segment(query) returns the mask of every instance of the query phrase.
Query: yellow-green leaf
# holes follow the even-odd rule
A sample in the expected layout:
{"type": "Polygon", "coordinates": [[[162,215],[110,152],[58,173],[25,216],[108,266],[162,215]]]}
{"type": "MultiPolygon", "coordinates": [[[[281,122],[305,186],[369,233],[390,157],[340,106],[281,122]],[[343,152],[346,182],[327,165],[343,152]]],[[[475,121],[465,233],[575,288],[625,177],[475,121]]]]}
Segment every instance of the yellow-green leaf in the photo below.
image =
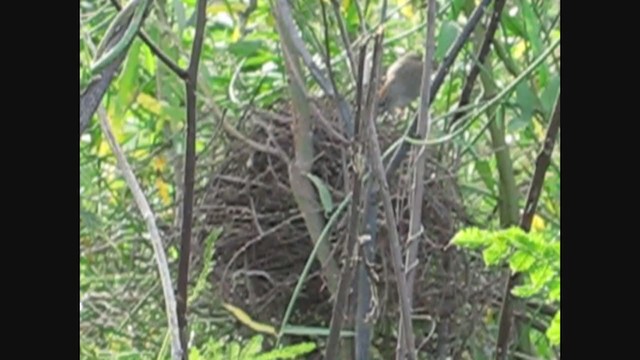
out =
{"type": "Polygon", "coordinates": [[[260,323],[255,321],[245,312],[241,309],[232,305],[227,303],[223,303],[223,307],[228,311],[239,321],[250,328],[258,332],[265,333],[270,335],[277,336],[276,330],[273,326],[266,324],[260,323]]]}

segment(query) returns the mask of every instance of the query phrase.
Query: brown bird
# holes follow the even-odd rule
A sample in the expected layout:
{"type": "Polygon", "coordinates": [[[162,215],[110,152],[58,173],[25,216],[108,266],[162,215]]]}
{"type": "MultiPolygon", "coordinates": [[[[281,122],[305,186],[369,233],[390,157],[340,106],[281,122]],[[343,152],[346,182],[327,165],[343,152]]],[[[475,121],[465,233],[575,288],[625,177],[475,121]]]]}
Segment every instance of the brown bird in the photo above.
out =
{"type": "Polygon", "coordinates": [[[396,109],[405,107],[416,99],[420,94],[421,83],[423,68],[422,56],[415,52],[410,52],[397,59],[387,70],[385,82],[379,91],[379,113],[392,112],[396,109]]]}

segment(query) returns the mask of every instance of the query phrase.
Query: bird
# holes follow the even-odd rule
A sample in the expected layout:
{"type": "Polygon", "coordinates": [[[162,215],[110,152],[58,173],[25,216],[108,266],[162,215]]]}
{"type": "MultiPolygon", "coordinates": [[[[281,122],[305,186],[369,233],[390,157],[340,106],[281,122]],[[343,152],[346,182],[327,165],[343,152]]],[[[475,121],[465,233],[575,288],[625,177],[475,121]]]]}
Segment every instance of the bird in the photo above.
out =
{"type": "Polygon", "coordinates": [[[399,108],[404,108],[416,99],[420,94],[423,66],[422,56],[416,52],[409,52],[396,60],[387,70],[385,81],[378,93],[379,102],[378,107],[379,113],[389,112],[390,113],[399,108]]]}

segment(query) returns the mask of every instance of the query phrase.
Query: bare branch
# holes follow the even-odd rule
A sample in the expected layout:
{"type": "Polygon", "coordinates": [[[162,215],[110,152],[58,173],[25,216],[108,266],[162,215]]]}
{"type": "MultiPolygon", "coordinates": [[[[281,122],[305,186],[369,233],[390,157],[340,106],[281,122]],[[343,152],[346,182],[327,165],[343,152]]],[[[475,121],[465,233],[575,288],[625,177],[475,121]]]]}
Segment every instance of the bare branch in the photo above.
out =
{"type": "Polygon", "coordinates": [[[146,223],[157,264],[164,296],[168,325],[171,337],[172,359],[177,360],[181,359],[183,351],[180,340],[180,334],[176,309],[176,300],[174,296],[173,288],[167,260],[164,251],[164,247],[155,221],[155,217],[147,200],[134,174],[114,136],[109,123],[106,112],[102,107],[98,112],[101,127],[109,145],[116,157],[118,166],[122,172],[126,182],[132,193],[135,201],[146,223]]]}
{"type": "Polygon", "coordinates": [[[196,91],[200,58],[203,41],[206,19],[206,0],[198,0],[196,7],[197,14],[196,23],[196,28],[188,70],[188,75],[185,81],[187,104],[187,123],[186,146],[183,199],[183,210],[181,234],[181,246],[179,262],[178,285],[178,320],[180,325],[182,345],[185,350],[184,359],[188,359],[188,336],[186,315],[187,303],[187,292],[191,243],[194,182],[196,157],[195,153],[196,131],[196,91]]]}

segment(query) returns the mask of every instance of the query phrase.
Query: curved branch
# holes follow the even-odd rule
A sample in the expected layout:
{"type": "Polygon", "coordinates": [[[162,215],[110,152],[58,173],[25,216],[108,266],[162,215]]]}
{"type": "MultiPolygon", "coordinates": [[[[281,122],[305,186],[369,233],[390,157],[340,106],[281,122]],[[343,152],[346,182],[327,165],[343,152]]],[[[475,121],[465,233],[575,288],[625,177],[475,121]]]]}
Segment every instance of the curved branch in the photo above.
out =
{"type": "Polygon", "coordinates": [[[164,246],[159,234],[154,215],[148,202],[142,191],[140,186],[134,174],[113,134],[105,111],[101,108],[99,112],[100,123],[103,132],[111,149],[115,155],[118,165],[122,172],[126,182],[132,193],[135,201],[146,223],[153,249],[159,273],[165,302],[169,332],[171,336],[172,360],[178,360],[181,358],[183,351],[180,340],[178,321],[176,311],[176,300],[173,292],[173,288],[167,260],[164,251],[164,246]]]}

